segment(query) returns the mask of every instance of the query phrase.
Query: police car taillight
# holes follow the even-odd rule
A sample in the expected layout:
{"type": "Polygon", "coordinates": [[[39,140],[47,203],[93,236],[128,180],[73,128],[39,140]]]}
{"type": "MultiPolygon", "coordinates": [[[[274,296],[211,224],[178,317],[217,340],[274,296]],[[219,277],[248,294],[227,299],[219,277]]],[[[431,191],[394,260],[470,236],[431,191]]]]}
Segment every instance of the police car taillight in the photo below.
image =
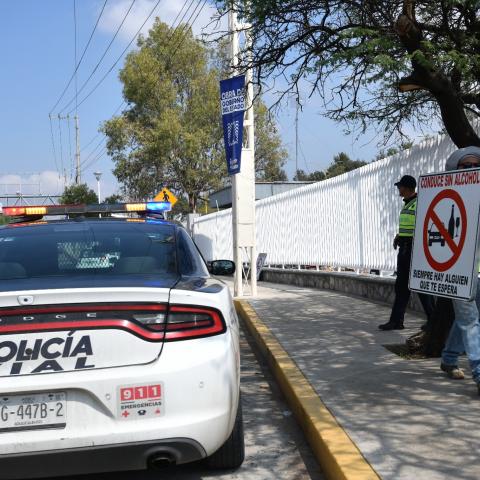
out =
{"type": "Polygon", "coordinates": [[[226,331],[226,327],[224,321],[220,313],[214,309],[199,307],[171,306],[169,310],[165,332],[165,341],[175,341],[205,337],[220,334],[226,331]]]}
{"type": "Polygon", "coordinates": [[[0,334],[27,333],[46,331],[79,330],[86,329],[91,330],[108,328],[124,330],[148,341],[175,341],[206,337],[223,333],[226,329],[225,323],[220,312],[212,308],[174,305],[169,307],[163,304],[144,305],[102,304],[100,305],[84,305],[37,306],[26,308],[0,308],[0,334]]]}
{"type": "Polygon", "coordinates": [[[132,317],[143,325],[150,329],[158,331],[163,331],[165,327],[165,323],[166,315],[163,313],[151,313],[146,314],[134,314],[132,317]]]}

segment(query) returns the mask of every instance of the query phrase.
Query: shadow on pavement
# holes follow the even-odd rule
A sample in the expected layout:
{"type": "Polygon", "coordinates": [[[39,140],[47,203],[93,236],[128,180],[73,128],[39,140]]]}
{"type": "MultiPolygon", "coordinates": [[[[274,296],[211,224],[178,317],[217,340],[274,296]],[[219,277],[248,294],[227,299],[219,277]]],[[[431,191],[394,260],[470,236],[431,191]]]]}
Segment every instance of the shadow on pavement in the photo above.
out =
{"type": "Polygon", "coordinates": [[[242,396],[245,426],[246,458],[244,464],[236,471],[213,471],[208,469],[201,463],[172,467],[156,471],[117,472],[79,476],[63,477],[57,480],[201,480],[205,479],[254,480],[322,480],[319,468],[297,425],[261,357],[256,357],[250,346],[251,337],[242,336],[241,342],[242,358],[242,396]]]}
{"type": "MultiPolygon", "coordinates": [[[[407,360],[388,351],[383,345],[401,343],[413,331],[380,332],[377,325],[387,320],[390,310],[387,306],[328,291],[313,290],[282,286],[262,291],[260,298],[250,301],[260,317],[269,327],[307,377],[323,400],[383,479],[410,480],[414,478],[431,480],[446,479],[475,480],[479,478],[480,418],[480,400],[472,380],[457,381],[449,380],[439,370],[439,359],[407,360]]],[[[409,315],[406,321],[407,327],[417,331],[423,319],[409,315]]]]}

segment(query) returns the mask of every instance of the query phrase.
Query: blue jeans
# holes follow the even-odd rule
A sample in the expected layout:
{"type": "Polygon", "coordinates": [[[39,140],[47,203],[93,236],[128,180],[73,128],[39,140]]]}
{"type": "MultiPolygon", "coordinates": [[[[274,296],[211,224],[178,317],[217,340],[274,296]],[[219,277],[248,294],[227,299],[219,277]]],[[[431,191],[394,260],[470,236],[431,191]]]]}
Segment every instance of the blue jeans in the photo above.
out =
{"type": "Polygon", "coordinates": [[[453,305],[455,313],[455,319],[446,342],[442,355],[442,362],[448,366],[458,365],[458,357],[465,352],[468,358],[473,378],[476,383],[480,384],[480,325],[479,321],[480,299],[480,280],[477,284],[476,299],[469,301],[453,300],[453,305]]]}

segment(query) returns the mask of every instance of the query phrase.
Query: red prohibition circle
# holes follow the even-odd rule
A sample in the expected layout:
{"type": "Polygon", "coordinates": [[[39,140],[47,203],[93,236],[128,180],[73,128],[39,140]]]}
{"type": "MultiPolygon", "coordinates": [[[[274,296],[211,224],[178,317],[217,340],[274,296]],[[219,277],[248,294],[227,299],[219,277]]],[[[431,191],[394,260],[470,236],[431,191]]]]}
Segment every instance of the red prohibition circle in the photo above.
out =
{"type": "Polygon", "coordinates": [[[467,229],[467,217],[464,203],[460,195],[455,191],[451,189],[447,189],[442,191],[434,198],[427,211],[424,222],[423,235],[423,246],[426,258],[431,267],[438,272],[444,272],[453,266],[460,256],[465,242],[467,229]],[[440,201],[447,198],[452,200],[457,204],[460,211],[462,228],[459,241],[457,245],[451,238],[442,223],[438,221],[438,217],[434,211],[434,209],[440,201]],[[435,260],[430,252],[428,244],[428,225],[431,219],[446,241],[453,254],[450,259],[445,262],[439,262],[435,260]]]}

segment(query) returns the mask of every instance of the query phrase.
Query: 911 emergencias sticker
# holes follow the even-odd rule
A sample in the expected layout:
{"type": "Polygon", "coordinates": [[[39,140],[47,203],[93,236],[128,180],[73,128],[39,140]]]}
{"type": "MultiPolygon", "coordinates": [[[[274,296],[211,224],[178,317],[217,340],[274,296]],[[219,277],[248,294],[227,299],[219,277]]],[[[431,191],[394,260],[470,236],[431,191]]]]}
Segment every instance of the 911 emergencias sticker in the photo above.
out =
{"type": "Polygon", "coordinates": [[[164,416],[164,386],[162,382],[156,384],[144,385],[120,386],[118,389],[118,404],[117,415],[120,420],[136,420],[164,416]]]}

